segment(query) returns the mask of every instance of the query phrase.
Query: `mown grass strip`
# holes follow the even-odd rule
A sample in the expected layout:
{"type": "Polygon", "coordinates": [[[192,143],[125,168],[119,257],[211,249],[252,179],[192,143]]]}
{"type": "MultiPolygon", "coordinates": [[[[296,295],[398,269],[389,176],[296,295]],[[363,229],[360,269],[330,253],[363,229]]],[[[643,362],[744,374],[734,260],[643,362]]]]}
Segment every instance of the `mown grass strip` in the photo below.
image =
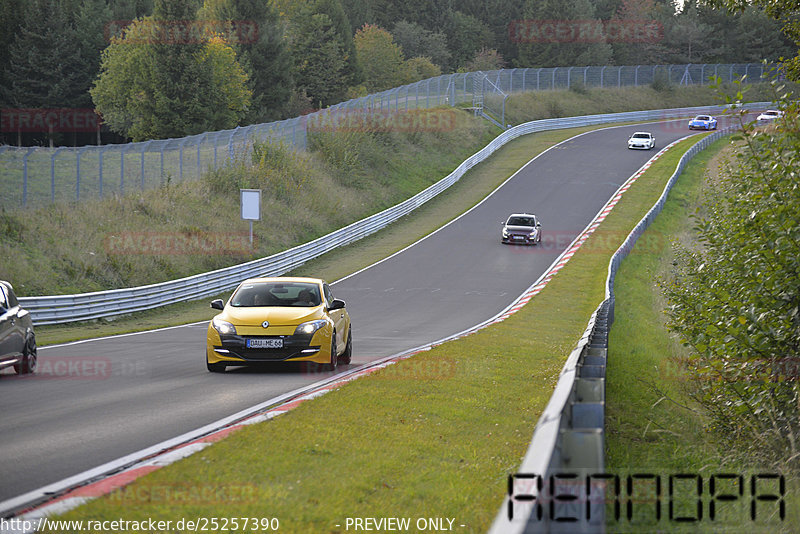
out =
{"type": "Polygon", "coordinates": [[[609,258],[625,236],[657,198],[680,157],[695,139],[680,143],[661,158],[627,192],[603,225],[540,294],[508,320],[466,337],[442,345],[342,387],[269,422],[251,426],[185,460],[145,476],[132,485],[66,514],[67,519],[140,518],[175,519],[198,516],[278,517],[283,532],[343,532],[346,518],[372,516],[451,518],[467,532],[486,532],[505,494],[506,475],[516,469],[528,445],[533,428],[550,395],[564,360],[585,328],[587,320],[604,295],[604,284],[609,258]]]}
{"type": "MultiPolygon", "coordinates": [[[[730,143],[726,138],[715,143],[692,159],[673,188],[661,214],[640,238],[632,252],[622,263],[616,278],[615,320],[610,333],[606,388],[606,468],[623,476],[632,473],[660,474],[665,485],[670,474],[696,474],[703,477],[706,489],[702,498],[704,519],[689,525],[681,525],[668,519],[667,500],[663,499],[663,517],[659,523],[653,518],[654,504],[650,503],[645,513],[644,506],[634,515],[635,521],[608,521],[610,532],[651,532],[655,530],[683,532],[793,532],[800,523],[800,485],[796,479],[788,479],[785,522],[770,513],[777,511],[777,504],[760,503],[756,522],[751,519],[750,474],[775,472],[768,467],[751,465],[735,445],[713,430],[698,405],[691,397],[687,375],[681,363],[691,355],[666,328],[664,311],[666,304],[655,281],[671,272],[674,257],[670,240],[694,241],[692,214],[702,207],[705,172],[715,172],[719,153],[730,143]],[[743,497],[730,503],[716,502],[717,521],[710,521],[710,477],[721,472],[743,474],[746,482],[743,497]]],[[[682,499],[683,510],[675,515],[695,516],[696,498],[682,499]]],[[[775,488],[765,483],[761,488],[765,493],[775,488]]],[[[717,487],[718,492],[731,493],[729,484],[724,491],[717,487]]]]}

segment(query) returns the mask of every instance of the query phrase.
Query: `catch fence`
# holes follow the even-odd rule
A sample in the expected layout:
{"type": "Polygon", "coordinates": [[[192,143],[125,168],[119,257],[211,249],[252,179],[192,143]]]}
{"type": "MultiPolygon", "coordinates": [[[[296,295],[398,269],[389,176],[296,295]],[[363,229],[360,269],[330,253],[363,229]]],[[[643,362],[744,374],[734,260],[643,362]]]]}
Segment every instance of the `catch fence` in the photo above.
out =
{"type": "Polygon", "coordinates": [[[301,149],[307,147],[309,127],[327,121],[337,114],[357,114],[392,113],[446,106],[471,107],[475,112],[505,128],[505,104],[509,94],[527,91],[541,91],[576,87],[615,87],[648,85],[657,80],[670,84],[708,84],[710,76],[718,76],[725,82],[746,77],[754,81],[769,73],[763,64],[599,66],[507,69],[443,75],[340,103],[314,113],[295,118],[178,138],[122,144],[74,147],[26,147],[0,146],[0,208],[9,210],[24,207],[37,207],[59,201],[79,201],[156,188],[190,179],[196,179],[238,157],[246,156],[254,141],[281,142],[301,149]]]}

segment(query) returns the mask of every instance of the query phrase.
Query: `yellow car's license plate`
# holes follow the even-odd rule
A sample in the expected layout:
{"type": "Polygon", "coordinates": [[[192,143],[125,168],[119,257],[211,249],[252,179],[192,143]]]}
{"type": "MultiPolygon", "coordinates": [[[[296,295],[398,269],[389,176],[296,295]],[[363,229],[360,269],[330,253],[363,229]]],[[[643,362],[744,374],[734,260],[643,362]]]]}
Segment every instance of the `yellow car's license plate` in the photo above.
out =
{"type": "Polygon", "coordinates": [[[253,338],[251,339],[247,339],[247,348],[258,349],[266,348],[273,349],[278,349],[283,348],[283,338],[253,338]]]}

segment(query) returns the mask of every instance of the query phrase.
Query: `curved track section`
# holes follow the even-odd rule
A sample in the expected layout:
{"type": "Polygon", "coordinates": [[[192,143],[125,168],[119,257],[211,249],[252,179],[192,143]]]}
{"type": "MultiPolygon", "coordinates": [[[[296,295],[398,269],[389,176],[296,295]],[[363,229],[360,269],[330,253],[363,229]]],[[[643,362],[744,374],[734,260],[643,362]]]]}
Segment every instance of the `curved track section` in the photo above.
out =
{"type": "MultiPolygon", "coordinates": [[[[335,294],[347,300],[353,323],[355,349],[352,367],[463,331],[499,313],[532,284],[595,215],[619,186],[655,153],[626,150],[626,138],[642,125],[607,128],[574,137],[539,155],[476,207],[426,238],[383,261],[334,284],[335,294]],[[500,222],[513,211],[534,211],[543,221],[543,242],[541,247],[523,248],[499,244],[500,222]]],[[[266,370],[236,369],[222,375],[207,373],[203,360],[206,323],[42,348],[40,352],[40,375],[19,378],[6,371],[0,377],[0,501],[28,492],[200,427],[327,376],[285,367],[266,370]]],[[[650,125],[645,128],[655,132],[659,147],[686,135],[685,120],[650,125]]]]}

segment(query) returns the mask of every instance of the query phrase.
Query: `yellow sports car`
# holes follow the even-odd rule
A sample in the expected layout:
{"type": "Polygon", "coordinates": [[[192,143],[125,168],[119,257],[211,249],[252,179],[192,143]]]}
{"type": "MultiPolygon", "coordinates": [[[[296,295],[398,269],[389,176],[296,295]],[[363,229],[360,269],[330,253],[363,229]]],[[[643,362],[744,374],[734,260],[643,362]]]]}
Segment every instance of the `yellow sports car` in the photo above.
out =
{"type": "Polygon", "coordinates": [[[352,353],[352,342],[350,318],[346,310],[344,301],[334,298],[330,286],[321,279],[277,277],[247,279],[238,286],[226,304],[220,299],[211,302],[211,307],[223,311],[211,320],[207,332],[207,369],[212,372],[223,372],[227,366],[238,366],[270,361],[316,362],[333,371],[339,363],[350,364],[352,353]]]}

